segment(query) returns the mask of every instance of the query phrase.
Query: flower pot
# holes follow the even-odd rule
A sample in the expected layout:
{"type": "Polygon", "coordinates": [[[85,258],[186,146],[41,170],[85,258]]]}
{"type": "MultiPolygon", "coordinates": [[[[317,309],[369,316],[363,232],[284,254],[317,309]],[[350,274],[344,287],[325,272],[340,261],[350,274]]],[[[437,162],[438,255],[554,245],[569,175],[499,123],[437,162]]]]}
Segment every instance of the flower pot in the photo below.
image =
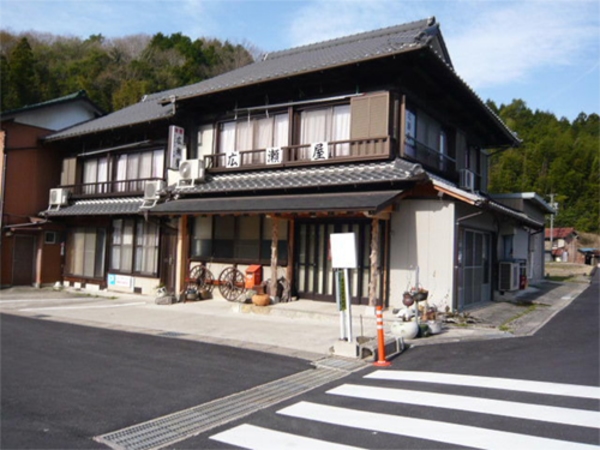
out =
{"type": "Polygon", "coordinates": [[[431,334],[433,335],[441,333],[442,326],[440,321],[431,320],[426,322],[429,328],[431,334]]]}
{"type": "Polygon", "coordinates": [[[391,332],[393,335],[407,339],[412,339],[416,337],[419,332],[419,325],[415,322],[408,322],[394,321],[391,325],[391,332]]]}
{"type": "Polygon", "coordinates": [[[257,294],[252,296],[252,303],[257,306],[266,306],[270,304],[271,302],[270,296],[267,294],[257,294]]]}

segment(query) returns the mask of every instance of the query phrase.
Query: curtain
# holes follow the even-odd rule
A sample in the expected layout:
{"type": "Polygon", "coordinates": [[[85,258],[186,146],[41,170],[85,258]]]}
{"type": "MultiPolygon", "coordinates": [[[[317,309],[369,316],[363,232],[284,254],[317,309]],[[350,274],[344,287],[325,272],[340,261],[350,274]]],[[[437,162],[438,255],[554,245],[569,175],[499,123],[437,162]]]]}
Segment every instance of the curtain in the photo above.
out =
{"type": "MultiPolygon", "coordinates": [[[[222,124],[222,126],[219,138],[219,144],[218,153],[226,153],[235,150],[236,124],[235,122],[228,122],[222,124]]],[[[225,167],[226,163],[225,156],[223,155],[218,158],[218,167],[225,167]]]]}
{"type": "MultiPolygon", "coordinates": [[[[333,108],[333,112],[331,132],[331,140],[334,141],[350,140],[350,105],[343,105],[341,106],[337,106],[333,108]]],[[[336,145],[335,151],[335,156],[346,156],[350,155],[350,147],[349,143],[336,145]]]]}
{"type": "Polygon", "coordinates": [[[164,175],[164,149],[160,150],[155,150],[153,153],[153,165],[151,177],[163,179],[164,175]]]}
{"type": "Polygon", "coordinates": [[[108,192],[108,187],[106,182],[108,181],[108,158],[104,157],[99,159],[98,162],[97,183],[103,183],[98,185],[97,190],[98,193],[104,193],[108,192]]]}
{"type": "Polygon", "coordinates": [[[138,178],[140,159],[140,154],[129,154],[127,161],[127,172],[126,179],[128,180],[125,184],[125,191],[138,190],[137,183],[133,183],[129,180],[134,180],[138,178]]]}
{"type": "Polygon", "coordinates": [[[287,114],[281,114],[275,116],[274,132],[273,141],[273,146],[278,147],[284,147],[289,145],[288,139],[289,137],[289,118],[287,114]]]}
{"type": "Polygon", "coordinates": [[[127,155],[119,155],[117,163],[116,182],[117,180],[116,187],[116,192],[122,192],[126,191],[126,183],[124,182],[127,178],[127,155]]]}
{"type": "MultiPolygon", "coordinates": [[[[97,183],[98,160],[94,159],[84,161],[83,176],[83,181],[84,185],[90,183],[97,183]]],[[[96,185],[90,185],[88,186],[84,186],[84,193],[88,194],[92,194],[96,193],[96,185]]]]}
{"type": "MultiPolygon", "coordinates": [[[[300,144],[310,144],[327,140],[327,129],[328,109],[317,109],[315,110],[307,110],[301,112],[301,119],[300,144]]],[[[310,160],[310,148],[303,148],[299,150],[298,160],[310,160]]]]}

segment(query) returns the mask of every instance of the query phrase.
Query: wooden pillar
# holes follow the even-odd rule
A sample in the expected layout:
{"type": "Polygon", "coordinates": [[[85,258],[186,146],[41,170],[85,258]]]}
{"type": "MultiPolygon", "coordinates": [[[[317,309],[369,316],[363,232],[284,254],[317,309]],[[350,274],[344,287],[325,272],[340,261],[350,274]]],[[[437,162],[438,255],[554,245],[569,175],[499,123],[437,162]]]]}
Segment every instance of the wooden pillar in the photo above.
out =
{"type": "Polygon", "coordinates": [[[188,275],[189,269],[188,256],[189,258],[189,233],[188,216],[184,215],[180,217],[179,223],[178,244],[178,253],[180,256],[178,263],[179,267],[179,275],[175,283],[177,292],[181,292],[185,286],[185,281],[188,275]]]}
{"type": "Polygon", "coordinates": [[[271,253],[271,275],[269,291],[271,296],[275,297],[277,293],[277,272],[278,250],[278,231],[279,217],[273,215],[272,220],[272,230],[271,253]]]}
{"type": "Polygon", "coordinates": [[[295,236],[295,220],[292,216],[288,220],[288,230],[287,234],[288,238],[288,258],[287,265],[286,278],[291,289],[294,284],[294,260],[295,256],[294,252],[295,246],[294,242],[295,236]]]}
{"type": "Polygon", "coordinates": [[[379,219],[373,217],[371,228],[371,247],[370,260],[370,274],[369,297],[368,306],[375,307],[377,303],[377,297],[378,279],[379,269],[378,265],[379,259],[379,219]]]}

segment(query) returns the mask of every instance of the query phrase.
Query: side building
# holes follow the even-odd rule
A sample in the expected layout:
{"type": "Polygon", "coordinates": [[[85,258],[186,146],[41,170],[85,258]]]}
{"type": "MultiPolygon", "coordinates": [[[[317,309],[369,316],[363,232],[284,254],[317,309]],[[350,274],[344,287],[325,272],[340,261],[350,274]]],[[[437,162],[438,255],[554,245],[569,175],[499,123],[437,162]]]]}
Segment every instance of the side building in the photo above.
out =
{"type": "Polygon", "coordinates": [[[46,102],[2,112],[0,119],[0,228],[2,232],[0,240],[0,285],[4,287],[20,285],[34,285],[39,286],[60,281],[62,276],[61,255],[64,250],[63,227],[58,223],[51,223],[38,215],[41,209],[47,208],[49,190],[59,184],[62,156],[59,151],[42,145],[44,137],[74,125],[92,120],[102,115],[103,111],[89,99],[83,90],[73,94],[46,102]]]}

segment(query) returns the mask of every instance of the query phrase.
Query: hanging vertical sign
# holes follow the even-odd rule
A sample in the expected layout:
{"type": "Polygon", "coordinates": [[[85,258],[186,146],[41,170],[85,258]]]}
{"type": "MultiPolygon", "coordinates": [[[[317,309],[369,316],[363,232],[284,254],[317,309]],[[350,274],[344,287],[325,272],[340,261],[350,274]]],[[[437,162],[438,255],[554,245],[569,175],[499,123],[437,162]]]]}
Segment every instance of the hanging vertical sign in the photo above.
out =
{"type": "Polygon", "coordinates": [[[168,168],[177,170],[179,169],[179,165],[183,157],[183,153],[185,148],[184,128],[173,125],[169,126],[168,153],[168,168]]]}
{"type": "Polygon", "coordinates": [[[356,235],[353,233],[334,233],[330,235],[330,243],[332,267],[335,271],[336,293],[336,300],[338,308],[340,312],[340,338],[349,342],[353,341],[352,330],[351,295],[349,285],[349,274],[348,269],[353,269],[357,268],[357,256],[356,235]]]}

